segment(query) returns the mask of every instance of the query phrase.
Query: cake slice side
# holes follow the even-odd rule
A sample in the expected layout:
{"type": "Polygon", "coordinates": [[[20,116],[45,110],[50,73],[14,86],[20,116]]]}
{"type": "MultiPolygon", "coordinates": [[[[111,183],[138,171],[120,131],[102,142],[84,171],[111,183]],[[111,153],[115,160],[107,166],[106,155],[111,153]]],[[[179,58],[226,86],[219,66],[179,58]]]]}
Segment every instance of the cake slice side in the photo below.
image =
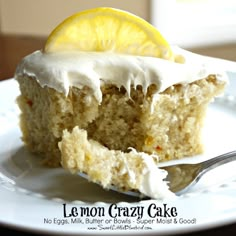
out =
{"type": "Polygon", "coordinates": [[[89,138],[96,140],[106,147],[111,150],[120,150],[127,153],[130,146],[140,152],[159,155],[160,161],[164,161],[198,154],[203,151],[203,146],[201,142],[201,132],[204,122],[204,118],[207,107],[209,103],[212,99],[223,91],[225,85],[224,81],[217,80],[214,75],[207,78],[184,85],[175,85],[160,93],[155,93],[155,86],[150,86],[148,93],[144,95],[141,89],[131,87],[131,96],[129,97],[123,88],[119,89],[113,85],[103,85],[103,99],[100,105],[87,86],[81,89],[73,87],[70,90],[68,96],[46,86],[42,88],[34,78],[27,77],[17,78],[20,84],[21,94],[18,99],[18,103],[22,112],[20,120],[23,135],[22,139],[32,152],[41,153],[45,156],[45,162],[52,166],[58,166],[60,163],[60,153],[57,144],[61,139],[64,128],[70,131],[76,126],[87,130],[89,138]]]}
{"type": "Polygon", "coordinates": [[[226,83],[227,82],[218,80],[214,75],[210,75],[207,78],[199,80],[189,84],[174,85],[163,92],[156,95],[153,112],[150,109],[150,105],[145,106],[141,122],[144,124],[146,131],[146,136],[142,150],[143,151],[149,153],[155,153],[160,157],[160,161],[166,161],[201,154],[204,150],[204,143],[202,143],[202,130],[204,126],[205,117],[209,104],[213,101],[215,97],[223,93],[226,83]]]}

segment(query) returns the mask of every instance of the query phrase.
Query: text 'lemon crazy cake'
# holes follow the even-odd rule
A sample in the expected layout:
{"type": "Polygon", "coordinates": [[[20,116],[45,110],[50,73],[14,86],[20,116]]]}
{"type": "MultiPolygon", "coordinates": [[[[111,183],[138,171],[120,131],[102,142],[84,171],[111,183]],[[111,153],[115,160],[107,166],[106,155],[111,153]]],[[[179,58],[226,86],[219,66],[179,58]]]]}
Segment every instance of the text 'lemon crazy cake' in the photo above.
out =
{"type": "Polygon", "coordinates": [[[166,173],[156,167],[156,163],[195,155],[203,152],[203,145],[201,141],[201,132],[207,106],[212,99],[223,91],[225,85],[224,74],[218,72],[216,68],[209,68],[192,54],[177,47],[171,47],[154,27],[142,19],[129,13],[111,8],[97,8],[78,13],[70,17],[60,24],[50,35],[43,50],[37,51],[25,57],[18,65],[15,76],[20,86],[21,94],[18,98],[18,103],[21,110],[20,125],[23,134],[22,138],[27,147],[33,152],[43,154],[47,163],[57,167],[61,162],[63,167],[74,173],[79,171],[87,173],[92,181],[97,182],[108,188],[112,184],[124,189],[137,189],[147,195],[157,198],[163,194],[152,188],[150,181],[159,187],[166,173]]]}

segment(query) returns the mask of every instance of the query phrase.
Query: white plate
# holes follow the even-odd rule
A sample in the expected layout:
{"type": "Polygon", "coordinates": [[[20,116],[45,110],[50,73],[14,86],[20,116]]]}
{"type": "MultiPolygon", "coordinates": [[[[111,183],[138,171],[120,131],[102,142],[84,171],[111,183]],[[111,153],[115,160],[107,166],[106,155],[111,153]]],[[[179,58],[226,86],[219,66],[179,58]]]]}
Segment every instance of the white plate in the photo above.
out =
{"type": "MultiPolygon", "coordinates": [[[[17,83],[13,80],[8,80],[0,83],[0,213],[0,223],[11,226],[33,231],[63,234],[133,234],[151,234],[155,233],[168,234],[182,232],[190,232],[230,223],[236,222],[236,176],[235,171],[236,161],[221,167],[207,175],[190,193],[176,199],[160,201],[152,200],[140,200],[110,191],[105,191],[95,184],[89,183],[78,176],[73,176],[60,168],[51,169],[40,166],[40,158],[28,153],[23,146],[20,138],[21,134],[18,125],[18,109],[15,103],[15,98],[19,93],[17,83]],[[172,208],[172,216],[158,217],[158,210],[164,210],[165,206],[169,208],[168,214],[172,208]],[[79,215],[69,217],[72,208],[79,215]],[[137,214],[140,210],[140,217],[136,215],[132,216],[133,209],[137,214]]],[[[223,96],[210,105],[206,119],[205,135],[206,153],[200,156],[188,159],[189,162],[212,157],[217,154],[236,149],[236,101],[234,96],[223,96]]]]}

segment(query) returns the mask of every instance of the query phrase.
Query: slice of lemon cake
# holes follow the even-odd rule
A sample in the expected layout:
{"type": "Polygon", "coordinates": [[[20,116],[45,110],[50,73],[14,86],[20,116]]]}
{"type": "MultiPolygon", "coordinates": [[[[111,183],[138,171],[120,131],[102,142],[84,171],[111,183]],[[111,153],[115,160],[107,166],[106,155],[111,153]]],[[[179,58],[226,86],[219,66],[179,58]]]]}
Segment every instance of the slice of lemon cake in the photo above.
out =
{"type": "MultiPolygon", "coordinates": [[[[21,111],[20,124],[25,144],[33,152],[45,154],[45,160],[51,165],[58,165],[63,158],[64,167],[75,170],[66,160],[76,159],[78,149],[76,141],[72,142],[66,141],[68,135],[64,135],[63,147],[72,151],[68,152],[59,149],[58,144],[62,139],[63,131],[71,132],[75,126],[86,131],[89,139],[94,140],[108,150],[117,150],[121,153],[129,153],[131,147],[135,151],[157,156],[159,162],[198,154],[203,151],[203,145],[201,139],[201,132],[207,107],[214,97],[223,92],[225,84],[224,73],[219,72],[217,68],[209,68],[202,60],[198,60],[191,54],[179,48],[170,46],[156,29],[145,21],[129,13],[110,8],[97,8],[73,15],[60,24],[50,35],[43,50],[34,52],[23,59],[18,65],[15,76],[20,85],[21,95],[17,98],[21,111]]],[[[77,171],[86,171],[83,164],[77,171]]],[[[102,166],[101,173],[106,171],[106,166],[102,166]]],[[[116,158],[112,158],[112,162],[116,162],[116,158]]],[[[89,163],[97,164],[89,159],[89,163]]],[[[84,147],[80,146],[81,152],[84,147]]]]}

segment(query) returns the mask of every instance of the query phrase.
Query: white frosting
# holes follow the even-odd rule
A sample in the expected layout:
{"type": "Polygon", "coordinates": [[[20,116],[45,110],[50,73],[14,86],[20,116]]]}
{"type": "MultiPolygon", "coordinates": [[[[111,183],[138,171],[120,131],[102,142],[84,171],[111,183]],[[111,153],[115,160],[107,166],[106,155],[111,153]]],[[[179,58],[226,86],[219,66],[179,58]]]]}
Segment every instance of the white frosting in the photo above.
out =
{"type": "MultiPolygon", "coordinates": [[[[168,182],[164,180],[166,178],[168,174],[166,170],[158,168],[157,165],[154,160],[156,158],[158,161],[158,156],[153,154],[154,155],[150,155],[146,153],[142,152],[137,152],[135,149],[131,148],[132,152],[137,155],[140,155],[146,167],[143,172],[142,175],[142,181],[140,185],[138,190],[144,195],[154,199],[161,199],[172,198],[176,196],[174,193],[169,190],[168,182]]],[[[133,175],[128,175],[131,176],[133,175]]]]}
{"type": "Polygon", "coordinates": [[[184,55],[185,61],[183,64],[158,58],[150,57],[126,55],[107,52],[78,52],[80,51],[51,53],[47,54],[40,51],[37,51],[25,57],[20,63],[17,68],[15,76],[17,78],[23,75],[27,75],[35,78],[42,87],[47,86],[55,89],[67,95],[71,86],[81,88],[86,85],[91,88],[95,97],[100,103],[103,97],[100,88],[102,83],[109,83],[120,87],[124,86],[129,96],[130,94],[130,85],[136,86],[141,85],[145,94],[149,85],[154,84],[157,86],[157,93],[161,92],[172,85],[180,83],[189,83],[215,73],[220,80],[224,77],[224,73],[218,72],[218,68],[207,64],[207,60],[202,60],[206,57],[200,57],[178,48],[173,48],[174,53],[184,55]]]}

